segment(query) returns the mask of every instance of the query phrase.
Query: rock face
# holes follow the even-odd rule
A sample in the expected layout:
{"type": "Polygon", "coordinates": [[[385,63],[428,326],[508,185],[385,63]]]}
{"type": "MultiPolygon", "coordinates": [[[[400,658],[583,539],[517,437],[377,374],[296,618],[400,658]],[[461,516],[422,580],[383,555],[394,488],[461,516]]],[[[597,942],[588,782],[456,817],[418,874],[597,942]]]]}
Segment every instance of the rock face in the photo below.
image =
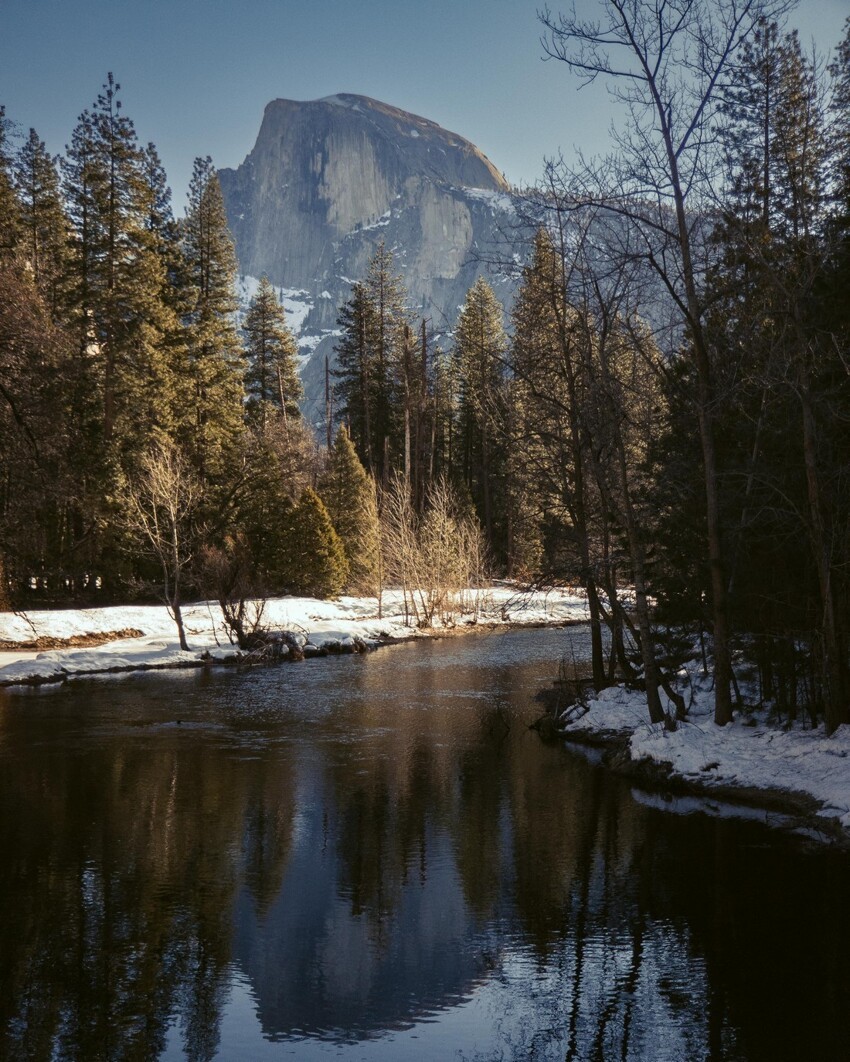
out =
{"type": "Polygon", "coordinates": [[[505,302],[513,292],[513,283],[488,269],[488,261],[508,256],[506,236],[515,220],[509,185],[495,167],[472,143],[432,122],[366,97],[344,94],[309,102],[275,100],[267,106],[255,147],[238,169],[219,171],[223,194],[247,295],[263,272],[283,291],[291,325],[298,334],[301,353],[309,359],[303,370],[309,413],[317,414],[323,385],[324,354],[332,351],[338,308],[349,296],[352,282],[363,277],[381,239],[392,249],[410,295],[411,306],[439,333],[452,330],[459,305],[478,274],[485,273],[505,302]]]}

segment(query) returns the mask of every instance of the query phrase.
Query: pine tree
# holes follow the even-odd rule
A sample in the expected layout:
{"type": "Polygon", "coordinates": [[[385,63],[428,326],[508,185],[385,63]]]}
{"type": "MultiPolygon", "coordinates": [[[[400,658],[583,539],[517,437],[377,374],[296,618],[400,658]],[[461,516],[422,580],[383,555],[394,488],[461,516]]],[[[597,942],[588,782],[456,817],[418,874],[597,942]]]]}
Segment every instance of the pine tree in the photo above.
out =
{"type": "Polygon", "coordinates": [[[15,174],[17,191],[20,203],[22,252],[32,268],[35,281],[51,310],[54,319],[58,318],[64,308],[61,304],[68,243],[70,235],[69,226],[61,196],[59,177],[56,165],[34,129],[30,129],[28,138],[21,147],[16,157],[15,174]]]}
{"type": "Polygon", "coordinates": [[[9,138],[11,124],[6,115],[5,107],[0,104],[0,259],[9,259],[15,255],[20,237],[20,204],[15,191],[12,173],[12,165],[9,138]]]}
{"type": "Polygon", "coordinates": [[[351,298],[341,310],[338,323],[343,335],[336,348],[339,366],[335,372],[342,411],[349,421],[353,439],[366,469],[385,485],[390,472],[404,459],[404,430],[405,388],[410,369],[410,321],[406,306],[407,294],[400,276],[395,273],[392,252],[381,242],[371,262],[365,281],[354,285],[351,298]]]}
{"type": "Polygon", "coordinates": [[[102,404],[99,432],[105,444],[120,453],[139,453],[156,423],[158,402],[149,389],[158,380],[163,336],[175,327],[162,298],[167,279],[149,230],[150,190],[145,178],[144,155],[138,144],[132,121],[121,112],[120,87],[110,73],[91,111],[82,113],[74,132],[65,170],[66,193],[75,230],[71,264],[75,283],[72,295],[82,357],[94,359],[95,382],[102,404]]]}
{"type": "Polygon", "coordinates": [[[220,186],[211,158],[195,160],[189,195],[189,206],[183,226],[183,245],[188,278],[194,290],[193,306],[185,318],[187,332],[186,373],[188,386],[184,396],[183,431],[196,468],[202,479],[222,477],[239,434],[243,417],[242,354],[235,318],[237,303],[235,294],[236,260],[232,239],[228,230],[220,186]]]}
{"type": "MultiPolygon", "coordinates": [[[[811,648],[829,730],[846,719],[850,674],[846,661],[847,618],[841,603],[846,594],[843,527],[847,510],[838,487],[847,458],[843,434],[834,430],[839,409],[846,404],[846,371],[827,321],[830,262],[823,235],[828,230],[826,188],[827,147],[822,86],[814,65],[803,56],[796,32],[780,38],[775,30],[766,38],[759,70],[771,69],[772,109],[757,123],[743,106],[734,111],[730,155],[739,168],[730,205],[717,236],[724,257],[715,279],[716,302],[710,322],[718,351],[718,379],[739,381],[723,441],[746,487],[727,523],[735,528],[732,573],[737,612],[767,627],[790,629],[790,610],[803,603],[820,620],[811,648]],[[757,226],[738,221],[738,205],[755,185],[763,204],[757,226]],[[758,134],[763,165],[756,180],[747,164],[747,143],[758,134]],[[798,540],[789,552],[789,530],[796,539],[801,530],[809,539],[811,566],[800,564],[798,540]],[[797,583],[793,606],[775,591],[776,571],[785,569],[784,587],[797,583]],[[747,564],[747,557],[772,556],[769,581],[757,578],[764,566],[747,564]]],[[[748,48],[737,74],[738,95],[747,98],[753,77],[754,52],[748,48]]]]}
{"type": "Polygon", "coordinates": [[[170,396],[174,381],[173,346],[179,323],[173,308],[165,260],[159,252],[158,235],[152,231],[153,198],[144,151],[139,146],[132,121],[123,113],[118,85],[110,73],[91,110],[83,112],[76,124],[63,166],[65,198],[72,229],[67,272],[68,282],[62,296],[76,348],[68,400],[70,428],[76,443],[72,457],[78,510],[71,522],[78,540],[86,545],[78,563],[108,575],[117,573],[121,554],[113,551],[111,561],[106,559],[115,526],[107,499],[115,496],[121,466],[130,472],[157,436],[171,431],[170,396]]]}
{"type": "Polygon", "coordinates": [[[75,440],[69,433],[63,398],[67,360],[67,337],[53,320],[26,261],[4,261],[0,257],[0,564],[15,586],[16,593],[26,586],[30,577],[45,578],[53,588],[57,571],[70,571],[69,542],[73,537],[67,514],[74,510],[75,486],[68,481],[69,454],[73,453],[75,440]]]}
{"type": "Polygon", "coordinates": [[[730,191],[734,202],[736,215],[741,224],[759,222],[763,228],[768,226],[773,208],[772,191],[775,166],[774,161],[775,121],[778,110],[780,91],[780,41],[778,24],[762,20],[756,27],[751,39],[744,43],[740,58],[733,68],[723,102],[723,112],[726,122],[723,132],[731,183],[730,191]]]}
{"type": "Polygon", "coordinates": [[[400,363],[397,370],[398,396],[402,411],[401,424],[401,468],[416,510],[420,514],[424,511],[427,493],[434,480],[437,416],[436,392],[438,367],[437,363],[438,353],[432,346],[427,320],[422,319],[416,334],[408,324],[403,326],[400,363]]]}
{"type": "Polygon", "coordinates": [[[278,414],[286,420],[300,417],[299,403],[304,395],[297,369],[297,344],[286,323],[284,310],[268,278],[264,275],[247,311],[243,327],[245,335],[245,354],[248,364],[245,374],[245,389],[248,397],[247,406],[248,421],[261,432],[265,431],[270,412],[278,414]]]}
{"type": "MultiPolygon", "coordinates": [[[[600,583],[610,584],[592,533],[594,506],[584,421],[586,388],[582,364],[582,342],[585,337],[567,297],[565,268],[560,230],[557,243],[547,230],[541,228],[536,235],[532,258],[525,270],[513,310],[514,337],[511,352],[514,398],[511,424],[513,472],[510,482],[510,496],[533,497],[538,510],[542,570],[548,578],[577,580],[585,589],[590,613],[594,682],[597,687],[604,683],[605,670],[601,630],[600,583]]],[[[519,516],[514,555],[523,558],[518,546],[524,540],[534,549],[533,517],[525,500],[519,516]]]]}
{"type": "Polygon", "coordinates": [[[456,473],[454,448],[457,411],[457,398],[460,389],[457,377],[457,367],[454,357],[437,346],[432,352],[431,369],[431,388],[433,407],[433,418],[431,426],[431,450],[429,455],[428,484],[442,478],[455,482],[460,478],[456,473]]]}
{"type": "Polygon", "coordinates": [[[480,276],[468,293],[457,323],[455,338],[455,355],[462,387],[459,405],[459,441],[462,448],[462,469],[489,541],[497,556],[504,558],[506,546],[502,507],[504,482],[506,408],[505,363],[508,344],[503,324],[504,312],[491,286],[480,276]]]}
{"type": "Polygon", "coordinates": [[[343,545],[334,528],[328,512],[318,495],[309,486],[303,492],[293,512],[285,534],[286,578],[290,593],[325,598],[338,596],[345,585],[348,574],[348,567],[343,545]]]}
{"type": "Polygon", "coordinates": [[[142,151],[142,173],[145,190],[146,214],[144,225],[149,249],[156,258],[164,283],[157,296],[157,313],[161,322],[157,339],[157,360],[143,380],[149,395],[139,397],[140,402],[156,403],[151,422],[156,433],[174,438],[178,436],[181,414],[185,406],[187,387],[184,374],[187,361],[187,332],[183,323],[193,304],[193,290],[182,246],[180,226],[173,213],[171,193],[166,174],[155,146],[150,142],[142,151]]]}
{"type": "Polygon", "coordinates": [[[406,307],[407,293],[401,278],[395,271],[393,255],[382,240],[370,264],[365,284],[366,293],[372,304],[374,332],[373,336],[375,369],[374,431],[377,448],[376,480],[385,484],[400,450],[402,429],[399,422],[398,381],[404,371],[406,343],[406,336],[409,331],[409,315],[406,307]]]}
{"type": "Polygon", "coordinates": [[[69,465],[77,449],[67,413],[70,387],[68,338],[63,329],[55,296],[61,282],[67,227],[62,209],[55,167],[33,133],[12,158],[8,141],[9,126],[0,107],[0,393],[0,541],[7,556],[6,571],[21,589],[33,574],[55,587],[57,570],[70,570],[69,543],[74,537],[67,515],[77,506],[75,485],[69,481],[69,465]],[[27,180],[27,162],[32,161],[32,182],[27,180]]]}
{"type": "Polygon", "coordinates": [[[267,594],[284,592],[287,587],[286,531],[295,505],[276,454],[263,438],[249,432],[243,435],[244,447],[239,464],[239,478],[224,507],[208,523],[200,575],[202,593],[215,597],[221,602],[240,600],[239,611],[245,616],[246,598],[263,599],[267,594]]]}
{"type": "Polygon", "coordinates": [[[511,536],[509,562],[522,569],[543,545],[544,517],[546,524],[546,555],[539,558],[542,570],[551,578],[577,577],[583,584],[589,575],[590,559],[583,507],[575,492],[583,492],[583,460],[577,418],[580,408],[576,389],[575,356],[570,341],[563,266],[548,232],[541,228],[536,235],[531,261],[524,270],[512,311],[513,335],[510,358],[512,375],[510,480],[511,514],[518,504],[526,511],[520,515],[520,526],[511,536]],[[565,556],[565,542],[578,544],[582,560],[565,556]],[[534,517],[528,510],[530,498],[537,507],[537,536],[533,530],[534,517]],[[520,545],[525,541],[528,553],[520,545]]]}
{"type": "Polygon", "coordinates": [[[786,36],[780,55],[780,88],[774,131],[773,156],[777,164],[778,178],[774,183],[774,193],[781,222],[786,231],[796,240],[810,239],[815,236],[824,201],[826,148],[825,138],[823,88],[813,62],[802,54],[798,34],[794,31],[786,36]]]}
{"type": "Polygon", "coordinates": [[[341,308],[337,322],[341,337],[335,348],[337,367],[334,372],[337,381],[335,389],[338,399],[339,413],[347,422],[360,459],[370,474],[374,475],[376,467],[375,438],[373,427],[373,414],[376,386],[375,380],[377,371],[372,342],[374,309],[362,282],[356,282],[352,287],[351,297],[341,308]]]}
{"type": "Polygon", "coordinates": [[[836,51],[836,55],[829,67],[833,88],[831,106],[832,125],[830,130],[833,149],[835,196],[839,216],[846,231],[850,230],[850,17],[845,24],[845,34],[836,51]]]}
{"type": "Polygon", "coordinates": [[[832,269],[827,293],[828,311],[833,331],[842,337],[845,344],[850,340],[850,308],[846,295],[850,281],[850,18],[848,18],[843,39],[837,48],[835,57],[829,68],[831,77],[832,93],[829,115],[828,137],[832,147],[830,156],[832,221],[828,233],[831,242],[829,249],[832,259],[832,269]]]}
{"type": "Polygon", "coordinates": [[[369,477],[359,459],[346,427],[340,426],[328,459],[328,466],[320,482],[319,492],[335,529],[344,546],[349,572],[346,587],[354,592],[376,594],[378,590],[380,559],[380,534],[374,481],[369,477]]]}

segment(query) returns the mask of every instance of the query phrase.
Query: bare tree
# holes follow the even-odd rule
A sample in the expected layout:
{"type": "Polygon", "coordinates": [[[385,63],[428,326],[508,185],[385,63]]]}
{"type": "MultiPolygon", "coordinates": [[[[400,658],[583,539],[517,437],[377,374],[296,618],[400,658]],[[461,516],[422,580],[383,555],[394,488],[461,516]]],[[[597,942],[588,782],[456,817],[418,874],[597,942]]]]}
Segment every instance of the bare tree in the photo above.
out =
{"type": "Polygon", "coordinates": [[[231,643],[235,640],[241,650],[252,650],[264,644],[263,616],[266,602],[265,589],[258,575],[245,534],[238,531],[225,537],[221,545],[205,544],[200,551],[198,570],[202,592],[214,595],[222,611],[224,630],[231,643]]]}
{"type": "Polygon", "coordinates": [[[452,490],[444,479],[437,480],[427,493],[424,513],[421,517],[416,514],[402,474],[391,480],[383,496],[381,520],[383,561],[388,581],[399,586],[403,594],[406,623],[411,619],[420,627],[429,629],[438,618],[445,626],[453,623],[458,613],[477,609],[477,589],[487,578],[487,564],[483,533],[475,517],[461,513],[452,490]],[[467,596],[471,589],[473,601],[467,596]]]}
{"type": "Polygon", "coordinates": [[[177,627],[181,650],[188,650],[181,608],[181,592],[182,578],[193,558],[191,528],[201,497],[200,484],[183,455],[173,442],[164,439],[156,444],[142,459],[139,473],[127,481],[122,493],[128,528],[141,543],[143,548],[159,562],[162,570],[164,598],[177,627]]]}
{"type": "Polygon", "coordinates": [[[602,165],[583,165],[568,175],[575,200],[618,216],[639,242],[641,258],[659,279],[671,311],[671,348],[685,343],[693,359],[697,382],[696,406],[703,463],[707,512],[707,541],[712,593],[715,667],[715,722],[722,725],[732,719],[730,630],[725,553],[720,512],[715,427],[716,394],[711,352],[704,325],[707,308],[703,284],[705,262],[702,226],[714,207],[714,191],[720,187],[721,154],[715,138],[715,121],[725,79],[733,58],[761,19],[776,19],[792,5],[786,0],[600,0],[601,18],[585,22],[574,15],[554,15],[547,7],[540,16],[545,32],[543,43],[546,54],[564,62],[586,84],[604,78],[613,97],[627,110],[627,126],[615,136],[616,153],[602,165]]]}

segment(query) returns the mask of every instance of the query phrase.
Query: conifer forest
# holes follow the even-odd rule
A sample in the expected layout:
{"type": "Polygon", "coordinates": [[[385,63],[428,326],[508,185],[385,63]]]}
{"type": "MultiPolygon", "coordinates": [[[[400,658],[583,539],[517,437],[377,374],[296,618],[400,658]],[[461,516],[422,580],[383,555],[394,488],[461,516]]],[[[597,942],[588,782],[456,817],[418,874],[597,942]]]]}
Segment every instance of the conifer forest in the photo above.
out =
{"type": "MultiPolygon", "coordinates": [[[[391,248],[382,243],[338,312],[335,358],[328,363],[325,418],[310,424],[302,414],[298,348],[274,284],[264,277],[247,305],[238,305],[236,256],[211,158],[197,158],[186,204],[175,207],[155,144],[141,144],[112,73],[71,131],[62,157],[51,156],[37,133],[0,111],[0,593],[3,609],[167,599],[179,621],[181,602],[202,597],[223,602],[241,639],[250,639],[245,601],[287,593],[379,593],[382,586],[473,586],[497,576],[537,585],[578,585],[587,596],[596,688],[641,675],[651,719],[663,721],[662,698],[687,646],[697,644],[714,659],[716,723],[729,722],[737,698],[734,661],[743,656],[757,667],[762,690],[790,720],[805,715],[832,730],[850,720],[850,27],[827,58],[812,56],[781,21],[783,4],[766,0],[742,43],[733,5],[722,0],[687,27],[629,26],[629,7],[615,32],[547,11],[541,16],[546,53],[581,79],[612,78],[630,115],[608,158],[586,161],[551,160],[537,186],[515,191],[516,226],[490,254],[490,270],[513,275],[517,296],[505,307],[482,274],[448,329],[416,315],[391,248]]],[[[442,605],[435,594],[411,599],[416,621],[427,626],[442,605]]]]}

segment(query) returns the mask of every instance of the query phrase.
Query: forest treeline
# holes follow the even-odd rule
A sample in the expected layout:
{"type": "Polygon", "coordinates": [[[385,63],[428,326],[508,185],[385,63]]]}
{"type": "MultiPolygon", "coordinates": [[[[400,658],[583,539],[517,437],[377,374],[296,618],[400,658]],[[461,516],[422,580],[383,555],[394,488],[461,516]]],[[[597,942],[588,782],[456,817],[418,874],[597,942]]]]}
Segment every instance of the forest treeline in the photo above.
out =
{"type": "MultiPolygon", "coordinates": [[[[24,138],[0,115],[0,386],[0,589],[5,605],[87,603],[167,596],[185,647],[180,604],[191,593],[219,599],[229,628],[242,645],[258,630],[262,617],[253,602],[275,592],[334,596],[345,590],[378,594],[386,581],[405,587],[408,614],[421,625],[451,611],[446,595],[481,582],[487,555],[475,517],[437,471],[417,483],[417,505],[382,467],[379,486],[358,458],[345,422],[328,434],[325,448],[302,418],[296,346],[278,292],[264,276],[241,314],[236,295],[237,264],[216,172],[209,158],[196,160],[184,216],[176,219],[165,174],[153,145],[142,146],[121,106],[120,88],[111,73],[91,108],[81,114],[63,158],[52,158],[34,129],[24,138]]],[[[394,371],[398,303],[386,308],[386,371],[394,371]]],[[[379,254],[388,279],[392,257],[382,249],[379,254]]]]}
{"type": "Polygon", "coordinates": [[[427,625],[448,608],[446,595],[496,572],[525,580],[578,583],[587,593],[593,636],[593,680],[597,688],[624,676],[645,686],[650,716],[673,724],[688,707],[673,678],[689,646],[700,643],[714,660],[717,722],[728,722],[736,695],[735,660],[744,653],[757,663],[762,695],[789,719],[804,711],[832,728],[848,720],[850,311],[850,28],[829,63],[805,55],[797,37],[779,24],[780,3],[747,4],[748,26],[733,3],[713,0],[678,18],[669,6],[605,4],[613,22],[606,31],[545,13],[546,50],[580,76],[624,81],[630,118],[610,157],[598,163],[549,163],[542,183],[518,199],[524,265],[508,316],[483,276],[470,290],[445,348],[412,309],[389,248],[382,245],[339,313],[336,369],[328,377],[325,446],[301,417],[295,345],[274,287],[264,277],[241,321],[236,316],[236,262],[212,161],[197,159],[184,217],[176,219],[155,147],[139,145],[111,75],[92,108],[81,115],[63,159],[51,159],[34,130],[16,144],[8,120],[0,122],[0,556],[11,601],[117,599],[164,582],[173,605],[188,591],[220,598],[241,638],[252,624],[245,602],[264,593],[364,591],[402,585],[414,620],[427,625]]]}

